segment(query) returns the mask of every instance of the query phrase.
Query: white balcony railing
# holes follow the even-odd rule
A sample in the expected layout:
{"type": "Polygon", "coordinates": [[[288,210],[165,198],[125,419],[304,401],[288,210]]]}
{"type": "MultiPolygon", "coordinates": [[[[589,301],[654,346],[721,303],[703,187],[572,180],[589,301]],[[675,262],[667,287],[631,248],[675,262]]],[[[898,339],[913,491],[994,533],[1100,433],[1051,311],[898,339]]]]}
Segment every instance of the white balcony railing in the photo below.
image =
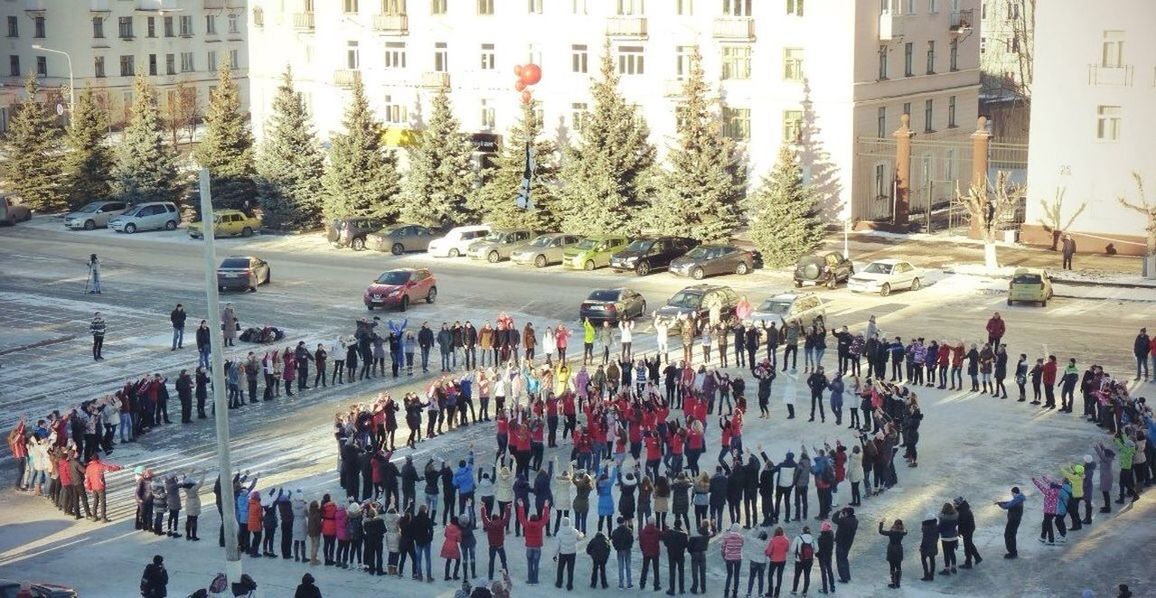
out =
{"type": "Polygon", "coordinates": [[[374,15],[373,26],[374,30],[382,33],[403,34],[408,34],[408,17],[405,15],[398,15],[378,14],[374,15]]]}
{"type": "Polygon", "coordinates": [[[1130,87],[1133,83],[1134,70],[1132,65],[1123,65],[1111,67],[1094,64],[1090,64],[1088,74],[1088,84],[1094,86],[1119,87],[1130,87]]]}
{"type": "Polygon", "coordinates": [[[435,89],[448,88],[450,85],[450,73],[442,71],[428,71],[422,73],[421,82],[422,87],[435,89]]]}
{"type": "Polygon", "coordinates": [[[311,12],[303,12],[293,14],[293,24],[295,29],[311,31],[315,29],[315,13],[311,12]]]}
{"type": "Polygon", "coordinates": [[[894,11],[885,11],[880,14],[879,21],[879,37],[880,41],[890,41],[903,38],[903,16],[894,11]]]}
{"type": "Polygon", "coordinates": [[[685,83],[686,83],[685,79],[672,78],[664,81],[664,96],[666,97],[673,98],[682,97],[684,93],[685,83]]]}
{"type": "Polygon", "coordinates": [[[110,0],[89,0],[90,7],[90,11],[97,12],[111,12],[110,4],[110,0]]]}
{"type": "Polygon", "coordinates": [[[614,37],[643,38],[647,37],[647,21],[646,17],[638,16],[612,16],[607,19],[606,34],[614,37]]]}
{"type": "Polygon", "coordinates": [[[951,12],[950,31],[956,33],[968,31],[972,29],[975,23],[973,17],[974,13],[973,9],[965,9],[951,12]]]}
{"type": "Polygon", "coordinates": [[[718,39],[741,40],[753,40],[755,36],[755,24],[752,17],[720,17],[714,19],[713,30],[713,36],[718,39]]]}
{"type": "Polygon", "coordinates": [[[360,70],[352,69],[340,69],[334,71],[334,84],[341,87],[350,87],[361,78],[360,70]]]}

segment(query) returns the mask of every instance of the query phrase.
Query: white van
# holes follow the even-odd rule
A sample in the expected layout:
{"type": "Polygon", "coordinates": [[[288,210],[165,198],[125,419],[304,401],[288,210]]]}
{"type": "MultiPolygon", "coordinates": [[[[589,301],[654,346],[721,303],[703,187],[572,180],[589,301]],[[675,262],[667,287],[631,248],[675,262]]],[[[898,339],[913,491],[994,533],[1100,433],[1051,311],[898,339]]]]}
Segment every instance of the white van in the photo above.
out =
{"type": "Polygon", "coordinates": [[[429,255],[436,257],[458,257],[466,254],[470,245],[486,236],[491,230],[491,225],[471,225],[456,227],[448,231],[445,236],[433,240],[429,243],[428,250],[429,255]]]}

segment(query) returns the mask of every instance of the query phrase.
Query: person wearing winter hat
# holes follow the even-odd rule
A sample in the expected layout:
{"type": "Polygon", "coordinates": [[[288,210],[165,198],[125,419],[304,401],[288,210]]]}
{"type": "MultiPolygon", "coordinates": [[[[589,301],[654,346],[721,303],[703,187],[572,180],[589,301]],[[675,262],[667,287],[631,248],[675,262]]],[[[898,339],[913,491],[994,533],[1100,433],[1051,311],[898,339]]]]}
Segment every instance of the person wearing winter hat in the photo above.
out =
{"type": "Polygon", "coordinates": [[[929,513],[921,523],[920,558],[923,569],[923,576],[920,581],[933,581],[936,568],[936,557],[938,553],[938,541],[939,537],[938,518],[935,513],[929,513]]]}
{"type": "Polygon", "coordinates": [[[720,544],[721,554],[726,567],[726,576],[723,597],[732,596],[737,596],[740,582],[743,546],[745,540],[741,532],[742,526],[735,521],[723,536],[720,544]],[[733,592],[731,589],[733,579],[733,592]]]}
{"type": "Polygon", "coordinates": [[[159,555],[155,555],[152,560],[152,563],[146,566],[142,575],[140,586],[140,593],[143,598],[163,598],[167,596],[167,585],[169,580],[167,572],[163,565],[163,556],[159,555]]]}
{"type": "Polygon", "coordinates": [[[810,532],[809,526],[804,526],[801,533],[792,541],[791,551],[795,558],[795,571],[792,586],[792,595],[797,591],[800,577],[804,579],[803,590],[805,596],[809,590],[810,578],[810,573],[813,565],[815,553],[815,546],[814,539],[810,532]]]}
{"type": "Polygon", "coordinates": [[[968,502],[962,497],[956,497],[953,502],[959,517],[958,530],[961,537],[964,551],[965,561],[959,568],[968,569],[981,563],[983,559],[979,554],[973,540],[974,533],[976,528],[975,518],[968,502]]]}
{"type": "Polygon", "coordinates": [[[319,589],[315,584],[315,579],[311,574],[305,573],[302,578],[301,582],[297,587],[293,598],[323,598],[319,589]]]}
{"type": "Polygon", "coordinates": [[[1066,513],[1071,519],[1070,530],[1075,531],[1080,530],[1082,526],[1082,521],[1079,515],[1079,505],[1083,500],[1083,495],[1085,472],[1083,464],[1068,464],[1060,469],[1060,474],[1070,483],[1071,491],[1068,495],[1067,500],[1066,513]]]}
{"type": "Polygon", "coordinates": [[[834,531],[830,520],[823,520],[820,525],[820,533],[817,539],[817,550],[816,555],[819,565],[819,569],[822,585],[820,593],[833,593],[835,589],[835,578],[832,566],[832,559],[834,552],[834,531]]]}
{"type": "Polygon", "coordinates": [[[1008,512],[1004,535],[1006,552],[1004,556],[1005,559],[1014,559],[1018,557],[1017,546],[1017,538],[1018,528],[1022,519],[1025,498],[1018,486],[1011,488],[1012,498],[1006,501],[997,501],[993,503],[1008,512]]]}
{"type": "Polygon", "coordinates": [[[1087,525],[1092,523],[1093,496],[1096,466],[1096,460],[1090,455],[1086,454],[1083,456],[1084,470],[1083,497],[1084,509],[1085,513],[1082,522],[1083,524],[1087,525]]]}

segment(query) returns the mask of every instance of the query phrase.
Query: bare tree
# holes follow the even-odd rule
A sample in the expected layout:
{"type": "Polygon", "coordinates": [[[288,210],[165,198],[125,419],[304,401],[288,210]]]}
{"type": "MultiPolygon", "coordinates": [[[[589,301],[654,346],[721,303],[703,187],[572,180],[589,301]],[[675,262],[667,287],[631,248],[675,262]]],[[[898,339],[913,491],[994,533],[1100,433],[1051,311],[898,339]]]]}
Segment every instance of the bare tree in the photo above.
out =
{"type": "Polygon", "coordinates": [[[172,145],[179,145],[182,134],[187,135],[188,141],[192,142],[200,113],[200,108],[195,87],[184,81],[179,81],[174,87],[168,90],[164,116],[166,126],[172,137],[172,145]]]}
{"type": "Polygon", "coordinates": [[[1139,172],[1133,172],[1133,178],[1136,185],[1138,197],[1138,203],[1127,200],[1124,196],[1117,197],[1120,204],[1143,215],[1146,220],[1146,250],[1143,271],[1143,275],[1147,278],[1156,278],[1156,204],[1150,204],[1147,200],[1142,177],[1139,172]]]}
{"type": "Polygon", "coordinates": [[[1037,0],[1009,0],[1005,3],[992,2],[987,9],[993,11],[1008,10],[1003,20],[993,15],[983,25],[988,28],[984,62],[984,86],[987,90],[1007,92],[1023,104],[1030,100],[1033,77],[1034,27],[1037,0]],[[1004,48],[998,48],[995,44],[1003,44],[1004,48]],[[1008,60],[1009,53],[1015,56],[1008,60]]]}
{"type": "Polygon", "coordinates": [[[980,184],[972,185],[966,196],[957,189],[955,201],[970,217],[972,224],[981,235],[984,242],[984,257],[985,267],[989,270],[996,270],[999,266],[996,251],[996,245],[1001,231],[1005,230],[1007,224],[1012,223],[1020,203],[1024,196],[1024,188],[1011,182],[1007,171],[999,171],[994,183],[990,183],[985,187],[980,184]]]}
{"type": "Polygon", "coordinates": [[[1059,239],[1062,233],[1069,228],[1087,207],[1087,202],[1082,202],[1072,214],[1065,220],[1063,216],[1063,203],[1066,189],[1058,186],[1054,197],[1051,201],[1039,200],[1045,217],[1038,220],[1044,230],[1052,234],[1051,251],[1056,251],[1059,239]]]}

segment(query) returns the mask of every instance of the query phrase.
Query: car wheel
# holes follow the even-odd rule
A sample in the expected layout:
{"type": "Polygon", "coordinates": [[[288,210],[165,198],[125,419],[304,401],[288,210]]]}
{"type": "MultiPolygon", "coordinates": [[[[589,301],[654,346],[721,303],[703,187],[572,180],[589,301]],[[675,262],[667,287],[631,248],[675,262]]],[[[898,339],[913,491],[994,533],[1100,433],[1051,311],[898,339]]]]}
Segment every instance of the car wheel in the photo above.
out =
{"type": "Polygon", "coordinates": [[[1011,306],[1013,303],[1012,299],[1008,298],[1006,302],[1007,306],[1011,306]]]}
{"type": "Polygon", "coordinates": [[[534,265],[538,268],[542,268],[547,265],[547,261],[545,255],[539,255],[535,257],[534,265]]]}
{"type": "Polygon", "coordinates": [[[165,230],[170,231],[174,231],[177,227],[177,222],[173,220],[170,220],[165,223],[165,230]]]}
{"type": "Polygon", "coordinates": [[[911,290],[913,291],[917,291],[921,289],[922,288],[921,281],[919,278],[914,278],[911,285],[911,290]]]}
{"type": "Polygon", "coordinates": [[[645,276],[649,274],[651,269],[649,262],[643,261],[637,265],[636,270],[636,274],[639,276],[645,276]]]}
{"type": "Polygon", "coordinates": [[[124,232],[130,234],[132,234],[136,232],[137,228],[135,224],[131,223],[124,225],[124,232]]]}
{"type": "Polygon", "coordinates": [[[827,288],[832,290],[836,288],[838,283],[838,279],[836,276],[832,275],[830,279],[827,281],[826,286],[827,288]]]}
{"type": "Polygon", "coordinates": [[[584,265],[584,270],[589,271],[593,271],[595,268],[595,263],[591,260],[587,260],[584,265]]]}
{"type": "Polygon", "coordinates": [[[456,258],[460,256],[460,252],[456,248],[452,248],[448,253],[448,257],[452,258],[456,258]]]}
{"type": "Polygon", "coordinates": [[[744,262],[740,262],[736,268],[735,273],[739,275],[745,275],[750,273],[750,269],[748,265],[744,262]]]}
{"type": "Polygon", "coordinates": [[[802,286],[802,282],[797,280],[794,283],[796,288],[801,288],[802,286]]]}
{"type": "Polygon", "coordinates": [[[880,290],[880,295],[884,297],[889,296],[891,291],[891,287],[889,283],[884,283],[880,290]]]}
{"type": "Polygon", "coordinates": [[[86,230],[90,231],[95,229],[95,222],[90,219],[85,221],[83,228],[86,230]]]}
{"type": "Polygon", "coordinates": [[[403,297],[399,305],[399,311],[404,312],[408,311],[409,300],[408,296],[403,296],[403,297]]]}
{"type": "Polygon", "coordinates": [[[368,303],[367,302],[366,307],[368,311],[373,311],[374,309],[374,307],[372,303],[368,303]]]}
{"type": "Polygon", "coordinates": [[[433,304],[436,300],[438,291],[436,287],[431,287],[427,294],[426,299],[427,304],[433,304]]]}
{"type": "Polygon", "coordinates": [[[487,257],[489,263],[498,263],[500,260],[500,255],[496,250],[490,252],[487,257]]]}
{"type": "Polygon", "coordinates": [[[700,267],[695,267],[691,273],[692,277],[696,280],[702,280],[705,276],[705,271],[700,267]]]}
{"type": "Polygon", "coordinates": [[[1046,308],[1048,303],[1047,300],[1043,300],[1045,301],[1041,301],[1040,304],[1042,308],[1046,308]]]}
{"type": "Polygon", "coordinates": [[[263,283],[267,285],[271,283],[271,269],[270,269],[266,271],[266,275],[263,283]]]}
{"type": "Polygon", "coordinates": [[[352,240],[351,244],[351,248],[355,251],[361,251],[365,249],[365,240],[359,237],[352,240]]]}
{"type": "Polygon", "coordinates": [[[402,255],[404,252],[404,246],[400,243],[395,243],[390,250],[393,255],[402,255]]]}
{"type": "Polygon", "coordinates": [[[636,316],[637,317],[643,317],[646,313],[646,302],[642,301],[640,310],[636,316]]]}
{"type": "Polygon", "coordinates": [[[256,280],[249,288],[250,292],[254,292],[253,293],[257,292],[259,284],[260,284],[259,280],[256,280]]]}
{"type": "Polygon", "coordinates": [[[243,228],[241,232],[241,236],[246,238],[252,236],[253,232],[252,228],[247,226],[243,228]]]}

